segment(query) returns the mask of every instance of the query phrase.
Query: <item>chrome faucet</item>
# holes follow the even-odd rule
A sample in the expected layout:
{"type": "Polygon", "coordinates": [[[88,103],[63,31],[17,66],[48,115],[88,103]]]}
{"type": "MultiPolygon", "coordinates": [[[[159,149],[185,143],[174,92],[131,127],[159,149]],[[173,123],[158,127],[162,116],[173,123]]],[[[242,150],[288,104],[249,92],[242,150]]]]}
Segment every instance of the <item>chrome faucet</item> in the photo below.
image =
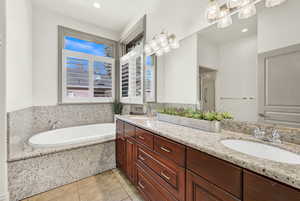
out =
{"type": "Polygon", "coordinates": [[[266,136],[266,131],[257,127],[256,129],[255,127],[253,134],[255,138],[260,139],[264,141],[275,143],[281,143],[282,141],[281,142],[281,137],[278,130],[276,129],[273,130],[272,133],[271,137],[266,136]]]}
{"type": "Polygon", "coordinates": [[[50,126],[50,130],[52,130],[57,129],[58,125],[60,122],[61,121],[56,121],[50,126]]]}

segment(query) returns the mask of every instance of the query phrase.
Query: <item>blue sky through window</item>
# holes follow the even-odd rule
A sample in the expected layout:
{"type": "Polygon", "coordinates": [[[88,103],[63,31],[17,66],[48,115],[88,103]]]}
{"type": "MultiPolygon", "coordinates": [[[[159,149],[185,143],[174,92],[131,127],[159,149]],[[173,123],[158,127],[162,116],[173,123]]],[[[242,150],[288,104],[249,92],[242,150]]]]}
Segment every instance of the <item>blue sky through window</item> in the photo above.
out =
{"type": "Polygon", "coordinates": [[[67,36],[65,36],[65,49],[73,51],[80,52],[93,55],[99,56],[103,56],[107,57],[106,50],[104,49],[108,47],[108,46],[103,44],[99,44],[97,43],[79,39],[73,37],[67,36]]]}

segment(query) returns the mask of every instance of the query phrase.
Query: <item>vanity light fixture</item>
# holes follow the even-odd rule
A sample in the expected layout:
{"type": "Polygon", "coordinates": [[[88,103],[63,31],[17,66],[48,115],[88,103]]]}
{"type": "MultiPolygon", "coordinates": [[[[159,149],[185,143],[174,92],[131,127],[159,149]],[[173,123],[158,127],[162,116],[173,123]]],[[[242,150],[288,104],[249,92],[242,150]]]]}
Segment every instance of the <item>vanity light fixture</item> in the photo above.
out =
{"type": "Polygon", "coordinates": [[[161,56],[165,53],[167,53],[171,51],[171,49],[176,49],[180,47],[180,46],[179,42],[174,34],[169,35],[167,32],[163,31],[158,35],[156,36],[144,46],[144,52],[148,55],[150,55],[152,53],[156,54],[156,56],[161,56]]]}
{"type": "Polygon", "coordinates": [[[243,2],[242,7],[239,11],[238,15],[240,19],[246,19],[251,17],[255,15],[256,15],[256,6],[249,0],[244,0],[244,4],[243,2]]]}
{"type": "Polygon", "coordinates": [[[228,8],[237,8],[241,6],[242,0],[227,0],[227,5],[226,3],[227,7],[228,8]]]}
{"type": "Polygon", "coordinates": [[[217,20],[219,18],[220,12],[220,7],[217,0],[209,0],[209,4],[206,10],[206,14],[205,14],[208,21],[210,22],[214,20],[217,20]]]}
{"type": "Polygon", "coordinates": [[[245,33],[249,31],[247,30],[249,29],[245,28],[240,31],[243,33],[245,33]]]}
{"type": "Polygon", "coordinates": [[[218,28],[225,28],[231,25],[232,25],[232,18],[230,14],[229,16],[229,9],[222,9],[220,13],[220,18],[217,25],[218,28]]]}
{"type": "MultiPolygon", "coordinates": [[[[209,0],[208,6],[205,13],[206,17],[206,19],[209,23],[213,23],[216,22],[218,28],[224,28],[229,26],[232,24],[232,20],[231,15],[238,11],[238,15],[239,19],[245,19],[249,18],[257,14],[256,4],[264,0],[226,0],[226,4],[219,5],[218,0],[209,0]]],[[[268,8],[277,6],[289,0],[265,0],[265,6],[268,8]]]]}
{"type": "Polygon", "coordinates": [[[268,7],[268,8],[277,6],[287,1],[288,0],[266,0],[265,6],[268,7]]]}
{"type": "Polygon", "coordinates": [[[95,8],[101,8],[101,6],[99,2],[94,2],[93,5],[95,8]]]}

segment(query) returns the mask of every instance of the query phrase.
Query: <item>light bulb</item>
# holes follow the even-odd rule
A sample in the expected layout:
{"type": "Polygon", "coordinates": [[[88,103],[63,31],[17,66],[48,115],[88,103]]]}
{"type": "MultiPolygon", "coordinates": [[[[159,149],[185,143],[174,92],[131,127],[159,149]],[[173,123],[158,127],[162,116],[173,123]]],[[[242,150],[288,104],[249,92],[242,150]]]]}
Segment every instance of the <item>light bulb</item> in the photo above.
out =
{"type": "Polygon", "coordinates": [[[230,8],[236,8],[241,6],[242,0],[227,0],[227,7],[230,8]]]}
{"type": "Polygon", "coordinates": [[[220,11],[220,7],[217,1],[215,0],[211,0],[208,5],[207,9],[206,10],[206,17],[209,22],[210,22],[217,19],[219,15],[220,11]]]}
{"type": "Polygon", "coordinates": [[[231,25],[232,25],[232,18],[230,14],[229,16],[229,10],[227,9],[223,9],[222,11],[221,9],[220,16],[220,20],[218,22],[217,27],[220,28],[225,28],[231,25]]]}
{"type": "Polygon", "coordinates": [[[155,56],[162,56],[163,55],[163,51],[164,50],[160,49],[158,50],[157,50],[155,54],[157,55],[155,56]]]}
{"type": "Polygon", "coordinates": [[[152,40],[151,40],[149,44],[150,44],[151,48],[155,51],[157,51],[159,48],[157,41],[154,39],[152,40]]]}
{"type": "Polygon", "coordinates": [[[160,34],[159,35],[157,38],[157,41],[162,44],[164,44],[168,42],[167,39],[167,35],[163,32],[160,34]]]}
{"type": "Polygon", "coordinates": [[[166,53],[170,52],[171,50],[170,46],[167,46],[163,48],[163,51],[166,53]]]}
{"type": "Polygon", "coordinates": [[[287,1],[288,0],[266,0],[266,4],[265,2],[266,7],[268,7],[268,8],[277,6],[287,1]]]}
{"type": "Polygon", "coordinates": [[[250,4],[249,4],[240,9],[239,14],[239,18],[242,19],[246,19],[251,17],[255,15],[256,15],[256,8],[254,4],[252,3],[250,4]]]}
{"type": "Polygon", "coordinates": [[[172,49],[176,49],[180,47],[179,41],[177,40],[175,35],[173,34],[169,36],[169,42],[170,46],[172,49]]]}
{"type": "Polygon", "coordinates": [[[146,54],[150,54],[152,51],[152,49],[150,45],[148,44],[146,44],[144,48],[144,50],[146,54]]]}

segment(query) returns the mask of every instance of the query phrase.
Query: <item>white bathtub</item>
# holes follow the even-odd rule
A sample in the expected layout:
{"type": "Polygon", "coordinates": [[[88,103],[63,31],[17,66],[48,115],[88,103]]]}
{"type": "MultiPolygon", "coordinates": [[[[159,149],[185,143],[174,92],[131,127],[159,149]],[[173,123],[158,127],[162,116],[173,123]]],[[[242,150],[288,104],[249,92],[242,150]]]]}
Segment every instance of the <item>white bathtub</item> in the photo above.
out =
{"type": "Polygon", "coordinates": [[[86,143],[96,141],[100,141],[113,140],[115,137],[115,124],[111,123],[106,124],[98,124],[82,126],[65,128],[61,129],[53,130],[37,134],[33,136],[29,139],[29,144],[35,148],[48,148],[64,146],[78,144],[86,143]]]}

